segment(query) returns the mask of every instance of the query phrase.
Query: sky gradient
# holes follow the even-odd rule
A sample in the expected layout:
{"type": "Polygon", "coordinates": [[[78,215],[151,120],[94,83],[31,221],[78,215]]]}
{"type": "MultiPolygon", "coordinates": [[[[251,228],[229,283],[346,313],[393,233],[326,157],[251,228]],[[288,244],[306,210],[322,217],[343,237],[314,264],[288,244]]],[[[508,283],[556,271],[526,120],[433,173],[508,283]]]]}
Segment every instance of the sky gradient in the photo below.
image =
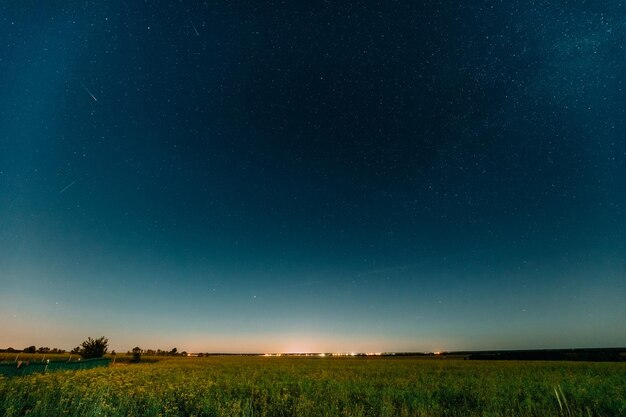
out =
{"type": "Polygon", "coordinates": [[[626,342],[626,47],[626,6],[618,2],[450,2],[369,2],[363,6],[342,2],[264,2],[253,5],[183,0],[164,2],[1,2],[0,16],[0,347],[46,346],[71,349],[89,336],[107,336],[113,349],[152,348],[223,352],[418,351],[625,346],[626,342]]]}

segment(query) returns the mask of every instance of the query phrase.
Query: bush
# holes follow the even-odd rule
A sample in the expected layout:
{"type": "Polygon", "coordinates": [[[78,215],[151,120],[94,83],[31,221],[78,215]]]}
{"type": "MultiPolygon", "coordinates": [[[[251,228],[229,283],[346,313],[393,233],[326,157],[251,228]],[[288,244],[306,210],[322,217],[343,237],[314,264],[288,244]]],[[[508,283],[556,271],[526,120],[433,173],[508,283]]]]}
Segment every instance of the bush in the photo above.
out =
{"type": "Polygon", "coordinates": [[[140,347],[136,347],[132,349],[132,357],[131,361],[135,363],[140,363],[142,351],[140,347]]]}
{"type": "Polygon", "coordinates": [[[84,359],[97,358],[102,358],[107,351],[108,339],[103,336],[97,339],[93,339],[90,337],[85,341],[81,344],[82,348],[80,354],[84,359]]]}

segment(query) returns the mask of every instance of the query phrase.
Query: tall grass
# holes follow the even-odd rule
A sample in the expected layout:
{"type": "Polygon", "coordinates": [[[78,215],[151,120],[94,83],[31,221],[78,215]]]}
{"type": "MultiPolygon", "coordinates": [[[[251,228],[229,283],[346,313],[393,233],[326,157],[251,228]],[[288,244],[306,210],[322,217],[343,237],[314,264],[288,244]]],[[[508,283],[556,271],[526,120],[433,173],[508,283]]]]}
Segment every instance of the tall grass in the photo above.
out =
{"type": "Polygon", "coordinates": [[[0,415],[15,416],[274,416],[376,416],[471,417],[626,416],[626,364],[597,363],[444,361],[402,358],[294,358],[213,357],[209,358],[173,358],[154,364],[126,365],[88,371],[66,372],[0,380],[0,415]]]}

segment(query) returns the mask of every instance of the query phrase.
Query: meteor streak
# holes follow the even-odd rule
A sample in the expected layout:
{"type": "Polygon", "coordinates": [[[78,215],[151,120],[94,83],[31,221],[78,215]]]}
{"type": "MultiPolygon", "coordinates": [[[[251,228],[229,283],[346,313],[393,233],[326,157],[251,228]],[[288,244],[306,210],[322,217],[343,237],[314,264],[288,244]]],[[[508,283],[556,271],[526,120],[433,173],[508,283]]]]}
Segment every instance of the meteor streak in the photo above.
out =
{"type": "Polygon", "coordinates": [[[83,84],[83,87],[88,94],[92,97],[95,102],[97,102],[98,101],[96,97],[92,94],[90,90],[83,84]]]}
{"type": "Polygon", "coordinates": [[[72,182],[62,189],[59,193],[59,194],[62,193],[68,189],[75,184],[76,181],[72,181],[72,182]]]}

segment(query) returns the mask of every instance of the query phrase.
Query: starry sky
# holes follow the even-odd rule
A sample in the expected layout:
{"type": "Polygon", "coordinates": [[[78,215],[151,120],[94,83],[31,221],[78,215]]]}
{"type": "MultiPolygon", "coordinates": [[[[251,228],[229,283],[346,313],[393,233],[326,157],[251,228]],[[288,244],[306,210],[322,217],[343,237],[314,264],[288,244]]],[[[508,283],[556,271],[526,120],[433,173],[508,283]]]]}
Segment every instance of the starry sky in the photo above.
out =
{"type": "Polygon", "coordinates": [[[71,348],[90,336],[107,335],[112,349],[151,348],[226,352],[417,351],[625,346],[626,332],[626,3],[619,1],[370,1],[366,2],[324,1],[55,1],[39,2],[8,0],[0,8],[0,347],[45,346],[71,348]]]}

